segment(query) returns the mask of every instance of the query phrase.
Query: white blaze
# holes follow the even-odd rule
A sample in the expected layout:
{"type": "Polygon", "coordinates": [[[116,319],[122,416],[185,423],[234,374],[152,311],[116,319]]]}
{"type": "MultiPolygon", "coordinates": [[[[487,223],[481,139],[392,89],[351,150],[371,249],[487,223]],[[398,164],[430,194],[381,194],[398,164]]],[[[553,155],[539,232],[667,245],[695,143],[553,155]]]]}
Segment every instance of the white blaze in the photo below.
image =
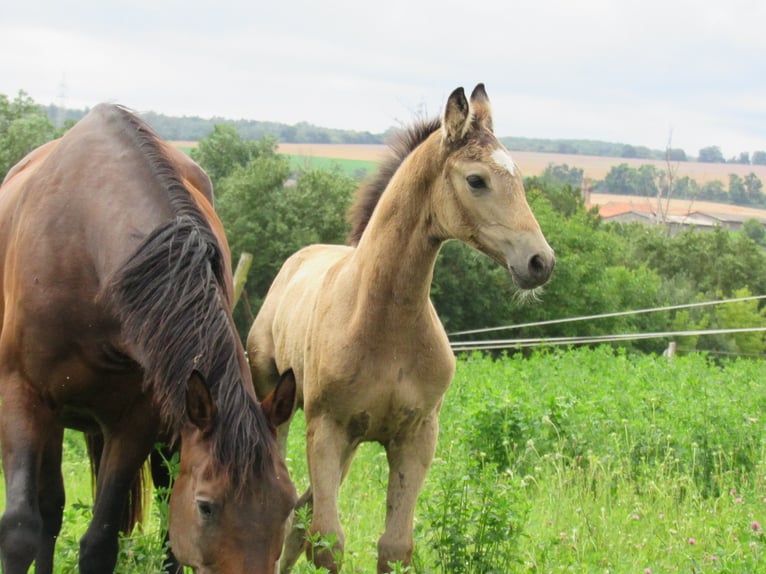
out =
{"type": "Polygon", "coordinates": [[[504,168],[512,175],[516,174],[515,173],[515,164],[511,156],[504,148],[498,148],[492,152],[491,156],[495,163],[504,168]]]}

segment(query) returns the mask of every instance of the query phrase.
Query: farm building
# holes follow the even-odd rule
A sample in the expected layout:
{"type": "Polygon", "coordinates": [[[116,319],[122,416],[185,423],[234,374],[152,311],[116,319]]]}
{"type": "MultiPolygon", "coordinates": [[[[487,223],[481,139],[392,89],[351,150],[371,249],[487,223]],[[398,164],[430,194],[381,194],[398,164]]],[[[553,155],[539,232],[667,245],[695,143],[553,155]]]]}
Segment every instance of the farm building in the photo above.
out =
{"type": "MultiPolygon", "coordinates": [[[[664,217],[665,222],[670,225],[671,233],[690,227],[700,231],[707,231],[720,227],[733,231],[738,231],[746,220],[754,218],[766,225],[766,210],[760,210],[720,204],[714,204],[715,210],[706,209],[712,204],[704,204],[705,209],[691,209],[692,205],[680,205],[672,202],[664,217]]],[[[604,202],[598,201],[598,196],[594,194],[590,197],[589,208],[598,206],[600,218],[605,222],[655,224],[661,220],[657,208],[656,200],[648,198],[637,198],[633,201],[618,201],[608,200],[604,202]]]]}

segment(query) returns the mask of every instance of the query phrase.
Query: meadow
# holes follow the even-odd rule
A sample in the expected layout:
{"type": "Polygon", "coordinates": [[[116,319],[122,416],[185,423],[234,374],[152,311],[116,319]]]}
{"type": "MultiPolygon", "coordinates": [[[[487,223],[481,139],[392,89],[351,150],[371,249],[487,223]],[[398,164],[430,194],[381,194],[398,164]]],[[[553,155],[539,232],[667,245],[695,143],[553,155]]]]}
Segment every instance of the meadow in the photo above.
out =
{"type": "MultiPolygon", "coordinates": [[[[430,573],[741,573],[766,571],[766,466],[764,459],[766,444],[766,369],[762,360],[713,360],[701,355],[666,357],[629,354],[607,347],[538,352],[526,358],[520,354],[492,358],[477,354],[461,357],[440,416],[441,428],[437,453],[416,510],[415,553],[412,567],[398,571],[430,573]]],[[[386,467],[384,451],[376,444],[362,444],[341,493],[341,519],[347,535],[344,572],[375,572],[376,542],[384,522],[386,467]]],[[[87,523],[90,501],[90,480],[81,437],[71,432],[66,439],[65,472],[68,497],[64,528],[57,545],[57,572],[75,572],[77,542],[87,523]]],[[[122,542],[119,573],[157,572],[160,562],[158,527],[163,505],[153,502],[146,524],[122,542]]],[[[307,486],[303,446],[303,419],[299,412],[293,423],[288,448],[289,468],[300,492],[307,486]]],[[[299,574],[317,572],[302,559],[294,571],[299,574]]]]}

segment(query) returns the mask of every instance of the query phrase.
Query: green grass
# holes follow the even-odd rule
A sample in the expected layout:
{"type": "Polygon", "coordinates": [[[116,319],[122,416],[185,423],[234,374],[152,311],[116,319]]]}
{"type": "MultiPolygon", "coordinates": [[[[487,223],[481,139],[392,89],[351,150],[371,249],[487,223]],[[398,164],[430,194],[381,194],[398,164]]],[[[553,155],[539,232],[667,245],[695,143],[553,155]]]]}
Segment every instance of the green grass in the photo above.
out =
{"type": "Polygon", "coordinates": [[[329,171],[338,170],[345,175],[357,179],[361,179],[366,175],[372,173],[377,169],[379,164],[377,162],[362,160],[330,158],[303,155],[285,154],[290,160],[291,169],[295,171],[306,171],[316,169],[321,169],[329,171]]]}
{"type": "MultiPolygon", "coordinates": [[[[752,573],[766,571],[763,527],[766,521],[766,367],[762,361],[741,360],[714,362],[698,355],[666,358],[625,354],[602,348],[554,352],[493,360],[476,355],[459,360],[455,380],[444,401],[438,450],[416,510],[414,572],[519,573],[752,573]]],[[[377,540],[383,529],[387,470],[383,448],[373,444],[362,444],[341,492],[340,514],[346,533],[344,572],[375,572],[377,540]]],[[[65,530],[59,542],[57,572],[74,572],[77,538],[87,523],[90,484],[82,454],[68,448],[66,472],[70,499],[84,504],[67,507],[65,530]]],[[[137,558],[157,551],[156,517],[144,530],[123,543],[124,572],[150,572],[151,558],[137,558]]],[[[288,447],[290,471],[300,493],[308,485],[303,440],[305,425],[300,412],[294,420],[288,447]]],[[[317,572],[302,559],[294,570],[298,574],[317,572]]]]}

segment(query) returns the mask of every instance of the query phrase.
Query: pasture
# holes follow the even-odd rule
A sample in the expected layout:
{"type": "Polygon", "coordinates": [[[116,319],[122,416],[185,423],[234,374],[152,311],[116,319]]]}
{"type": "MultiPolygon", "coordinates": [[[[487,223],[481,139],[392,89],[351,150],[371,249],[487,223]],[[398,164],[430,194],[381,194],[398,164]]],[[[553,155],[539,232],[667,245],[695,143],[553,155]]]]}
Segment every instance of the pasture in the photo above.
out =
{"type": "MultiPolygon", "coordinates": [[[[606,348],[543,352],[524,358],[520,354],[494,360],[478,355],[461,357],[441,413],[438,449],[416,509],[414,572],[431,573],[720,573],[762,572],[766,566],[766,465],[764,459],[766,444],[766,370],[761,360],[729,360],[715,362],[698,354],[668,358],[626,354],[606,348]]],[[[376,542],[383,526],[383,506],[387,470],[383,448],[363,444],[340,494],[340,513],[347,525],[345,572],[366,573],[375,570],[376,542]]],[[[65,470],[68,498],[63,531],[58,542],[56,573],[76,572],[77,539],[87,525],[90,482],[81,436],[71,432],[66,439],[65,470]]],[[[157,527],[162,506],[154,503],[149,521],[121,544],[119,573],[154,573],[159,563],[157,527]]],[[[288,467],[299,491],[307,485],[302,419],[299,412],[288,445],[288,467]]],[[[294,571],[300,574],[317,572],[302,559],[294,571]]]]}

